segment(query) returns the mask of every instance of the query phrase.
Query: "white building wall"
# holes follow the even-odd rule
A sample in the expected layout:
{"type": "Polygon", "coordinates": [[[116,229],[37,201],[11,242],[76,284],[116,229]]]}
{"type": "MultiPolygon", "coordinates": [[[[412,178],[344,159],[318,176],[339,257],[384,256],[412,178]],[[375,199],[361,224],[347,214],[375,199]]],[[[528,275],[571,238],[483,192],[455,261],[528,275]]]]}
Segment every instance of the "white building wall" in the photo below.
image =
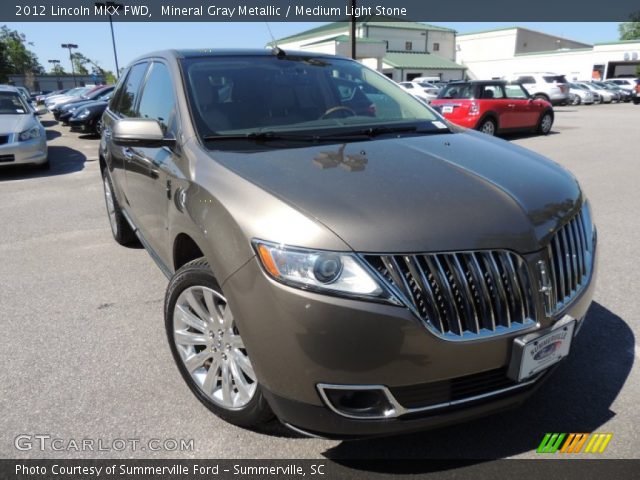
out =
{"type": "Polygon", "coordinates": [[[513,57],[515,50],[517,34],[517,29],[514,29],[494,31],[485,33],[464,35],[458,35],[456,39],[456,62],[462,64],[467,64],[467,62],[477,62],[501,60],[509,59],[513,57]]]}
{"type": "Polygon", "coordinates": [[[455,48],[455,32],[433,31],[428,31],[428,50],[431,54],[439,56],[455,62],[456,55],[455,48]],[[434,50],[434,43],[439,43],[439,51],[434,50]]]}
{"type": "Polygon", "coordinates": [[[427,29],[425,25],[425,31],[406,29],[384,28],[372,26],[368,26],[368,38],[379,40],[383,40],[388,42],[388,50],[393,51],[402,51],[425,52],[426,48],[426,40],[427,36],[425,33],[427,29]],[[406,42],[411,42],[411,50],[406,50],[406,42]]]}

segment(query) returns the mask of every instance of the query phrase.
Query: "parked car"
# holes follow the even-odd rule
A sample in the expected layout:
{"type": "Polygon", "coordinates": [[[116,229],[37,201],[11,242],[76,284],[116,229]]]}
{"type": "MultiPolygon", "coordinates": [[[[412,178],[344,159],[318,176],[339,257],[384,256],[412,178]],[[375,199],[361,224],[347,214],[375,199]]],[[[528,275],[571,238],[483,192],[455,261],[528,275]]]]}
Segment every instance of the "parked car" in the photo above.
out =
{"type": "MultiPolygon", "coordinates": [[[[233,424],[253,427],[276,417],[298,432],[342,437],[389,434],[460,422],[520,404],[550,374],[554,364],[565,357],[589,307],[594,289],[596,238],[588,204],[575,177],[564,168],[522,147],[453,125],[385,77],[353,60],[316,53],[256,50],[228,51],[215,49],[155,52],[128,65],[104,114],[99,156],[109,222],[116,241],[123,244],[140,240],[169,279],[164,310],[167,339],[181,375],[196,397],[208,408],[233,424]],[[352,109],[353,92],[336,82],[342,79],[369,86],[397,108],[358,113],[352,109]]],[[[547,102],[530,100],[544,112],[547,102]]]]}
{"type": "Polygon", "coordinates": [[[60,111],[59,116],[59,121],[64,125],[69,125],[70,120],[75,115],[90,105],[94,103],[108,103],[112,95],[113,91],[112,90],[107,92],[92,100],[88,100],[76,103],[68,104],[60,111]]]}
{"type": "Polygon", "coordinates": [[[400,82],[399,85],[408,92],[428,104],[437,97],[437,89],[434,90],[435,87],[426,87],[420,83],[416,82],[400,82]]]}
{"type": "Polygon", "coordinates": [[[622,101],[621,89],[617,89],[609,85],[604,82],[592,80],[593,81],[589,82],[597,88],[608,91],[612,94],[612,102],[617,103],[622,101]]]}
{"type": "Polygon", "coordinates": [[[106,86],[96,89],[89,93],[80,96],[59,104],[51,110],[56,120],[64,122],[70,118],[69,111],[80,105],[97,100],[102,97],[107,96],[114,90],[114,86],[106,86]],[[62,118],[63,114],[66,118],[62,118]]]}
{"type": "Polygon", "coordinates": [[[45,129],[39,121],[32,107],[24,98],[17,88],[9,86],[0,86],[0,167],[18,164],[29,164],[38,165],[42,168],[49,168],[45,129]]]}
{"type": "MultiPolygon", "coordinates": [[[[74,111],[72,116],[68,119],[68,123],[71,127],[71,131],[75,131],[83,133],[93,133],[101,136],[102,128],[102,123],[101,118],[108,104],[108,99],[102,99],[102,98],[96,101],[86,104],[74,111]]],[[[109,94],[109,100],[112,94],[109,94]]]]}
{"type": "Polygon", "coordinates": [[[569,83],[571,90],[581,90],[588,93],[592,96],[594,104],[599,104],[603,101],[602,97],[598,92],[598,91],[588,86],[581,83],[575,82],[569,83]]]}
{"type": "Polygon", "coordinates": [[[616,84],[609,81],[599,82],[602,86],[608,89],[608,90],[616,92],[619,96],[619,101],[628,102],[632,101],[632,92],[629,90],[623,88],[616,84]]]}
{"type": "Polygon", "coordinates": [[[490,135],[518,130],[533,130],[546,135],[550,132],[554,118],[553,108],[550,103],[545,100],[532,98],[522,85],[515,83],[510,83],[500,80],[488,80],[484,81],[469,81],[453,82],[444,87],[436,100],[432,101],[431,105],[439,111],[446,118],[454,123],[469,128],[475,129],[490,135]]]}
{"type": "Polygon", "coordinates": [[[58,96],[52,96],[45,100],[45,105],[49,111],[51,111],[56,108],[57,105],[64,103],[75,98],[81,97],[83,95],[88,94],[97,89],[103,86],[86,86],[84,87],[79,87],[69,90],[66,94],[58,96]]]}
{"type": "Polygon", "coordinates": [[[633,93],[635,87],[638,80],[637,78],[614,78],[607,81],[607,82],[615,84],[622,88],[627,90],[633,93]]]}
{"type": "Polygon", "coordinates": [[[524,86],[531,96],[536,99],[546,100],[553,105],[560,105],[568,103],[569,88],[565,76],[549,72],[526,72],[524,73],[517,73],[507,79],[524,86]]]}
{"type": "Polygon", "coordinates": [[[581,86],[574,83],[568,83],[570,96],[569,103],[573,105],[599,103],[599,94],[598,97],[598,102],[596,102],[594,96],[595,92],[593,92],[586,88],[581,86]]]}
{"type": "Polygon", "coordinates": [[[66,111],[66,107],[72,105],[95,100],[104,95],[109,93],[113,90],[114,86],[101,86],[83,94],[72,98],[64,102],[59,102],[49,110],[53,113],[55,120],[60,120],[60,116],[63,111],[66,111]]]}
{"type": "Polygon", "coordinates": [[[590,82],[584,81],[579,82],[575,82],[576,84],[581,85],[585,87],[591,91],[598,93],[601,99],[601,103],[611,103],[614,101],[615,97],[614,93],[611,91],[598,86],[590,82]]]}

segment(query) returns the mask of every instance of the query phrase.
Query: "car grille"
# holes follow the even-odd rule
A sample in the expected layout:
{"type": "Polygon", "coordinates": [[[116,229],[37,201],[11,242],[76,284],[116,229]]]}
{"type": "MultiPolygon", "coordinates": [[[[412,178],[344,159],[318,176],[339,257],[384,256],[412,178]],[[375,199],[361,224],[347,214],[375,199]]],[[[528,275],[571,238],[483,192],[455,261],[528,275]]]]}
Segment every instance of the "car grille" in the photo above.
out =
{"type": "Polygon", "coordinates": [[[489,395],[499,391],[516,387],[518,383],[508,378],[505,367],[488,371],[440,381],[408,386],[390,388],[390,391],[399,404],[408,409],[420,409],[437,405],[447,404],[481,396],[489,395]]]}
{"type": "Polygon", "coordinates": [[[13,162],[15,161],[15,156],[12,154],[8,154],[4,155],[0,155],[0,163],[4,163],[13,162]]]}
{"type": "Polygon", "coordinates": [[[0,145],[3,145],[8,143],[9,141],[9,135],[0,135],[0,145]]]}
{"type": "Polygon", "coordinates": [[[556,232],[547,248],[547,252],[550,272],[550,287],[545,296],[545,303],[547,315],[553,315],[559,312],[577,296],[588,283],[592,267],[593,249],[593,228],[587,207],[578,213],[571,220],[556,232]]]}
{"type": "Polygon", "coordinates": [[[528,268],[524,260],[519,255],[504,250],[414,255],[364,255],[365,259],[380,275],[391,290],[433,333],[451,340],[471,340],[483,336],[498,335],[522,329],[534,324],[535,310],[528,268]]]}

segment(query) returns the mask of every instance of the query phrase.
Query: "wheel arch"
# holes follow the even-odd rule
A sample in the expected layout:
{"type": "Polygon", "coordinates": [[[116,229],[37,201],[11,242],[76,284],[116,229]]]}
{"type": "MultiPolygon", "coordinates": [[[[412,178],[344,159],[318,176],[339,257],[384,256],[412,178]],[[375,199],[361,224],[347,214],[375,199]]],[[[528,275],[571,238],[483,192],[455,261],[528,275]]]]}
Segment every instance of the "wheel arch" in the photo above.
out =
{"type": "Polygon", "coordinates": [[[496,133],[500,128],[500,126],[499,117],[496,111],[491,110],[486,112],[485,112],[477,122],[475,128],[477,130],[479,129],[483,122],[487,120],[488,119],[490,119],[494,121],[496,125],[496,133]]]}

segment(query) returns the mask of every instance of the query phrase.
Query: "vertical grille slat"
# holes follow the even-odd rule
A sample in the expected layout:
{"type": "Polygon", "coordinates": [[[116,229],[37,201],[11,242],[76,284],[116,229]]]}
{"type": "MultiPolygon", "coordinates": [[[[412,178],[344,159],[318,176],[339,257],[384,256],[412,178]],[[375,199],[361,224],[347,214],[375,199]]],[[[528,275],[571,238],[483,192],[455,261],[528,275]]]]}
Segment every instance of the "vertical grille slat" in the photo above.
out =
{"type": "Polygon", "coordinates": [[[546,252],[550,269],[550,277],[552,290],[550,295],[545,297],[545,307],[548,315],[553,315],[559,312],[575,298],[587,284],[591,273],[592,265],[592,255],[589,238],[593,234],[587,208],[579,212],[568,222],[557,231],[551,240],[546,252]]]}
{"type": "Polygon", "coordinates": [[[528,327],[535,323],[535,311],[529,271],[523,259],[513,253],[505,251],[478,251],[412,255],[364,255],[365,259],[389,285],[391,289],[402,296],[401,300],[420,318],[427,328],[448,339],[474,339],[481,335],[490,336],[528,327]]]}

